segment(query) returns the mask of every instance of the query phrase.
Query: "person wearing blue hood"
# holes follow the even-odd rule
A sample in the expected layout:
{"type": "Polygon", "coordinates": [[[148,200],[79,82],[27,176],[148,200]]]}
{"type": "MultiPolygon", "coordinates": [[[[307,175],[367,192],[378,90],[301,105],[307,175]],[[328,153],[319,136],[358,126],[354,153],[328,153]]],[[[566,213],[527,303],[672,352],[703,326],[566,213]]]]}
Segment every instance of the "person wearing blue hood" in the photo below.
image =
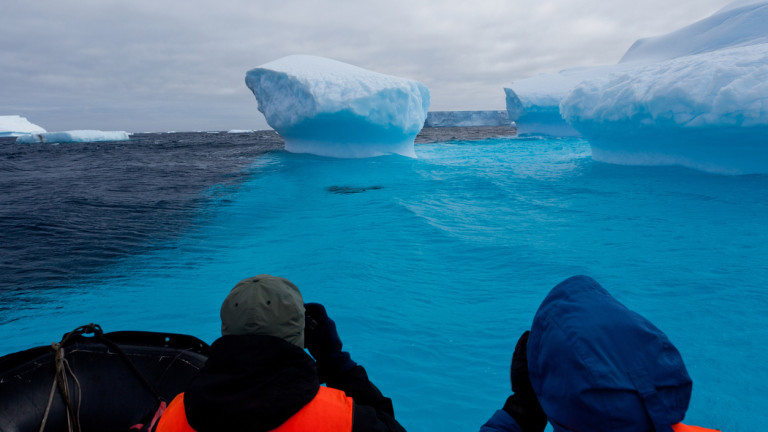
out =
{"type": "Polygon", "coordinates": [[[523,333],[516,346],[511,363],[511,383],[513,393],[506,402],[481,428],[480,432],[543,432],[548,420],[555,432],[693,432],[714,430],[681,424],[691,397],[692,383],[680,354],[664,333],[643,317],[622,305],[594,280],[586,276],[574,276],[556,285],[543,301],[534,318],[531,330],[523,333]]]}

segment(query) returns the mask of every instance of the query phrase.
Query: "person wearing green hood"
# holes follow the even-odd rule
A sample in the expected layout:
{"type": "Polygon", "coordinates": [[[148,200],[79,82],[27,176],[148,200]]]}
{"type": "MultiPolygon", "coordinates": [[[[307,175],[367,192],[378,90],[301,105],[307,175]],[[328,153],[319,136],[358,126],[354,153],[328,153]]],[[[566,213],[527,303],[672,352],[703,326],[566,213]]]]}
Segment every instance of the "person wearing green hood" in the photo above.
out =
{"type": "Polygon", "coordinates": [[[297,287],[286,279],[265,274],[241,280],[232,290],[221,306],[222,337],[213,342],[207,363],[187,389],[170,403],[158,423],[157,432],[308,431],[361,432],[405,432],[395,419],[392,404],[370,381],[365,370],[353,361],[348,353],[343,351],[334,321],[329,318],[324,307],[317,303],[305,304],[297,287]]]}
{"type": "Polygon", "coordinates": [[[625,307],[594,280],[586,276],[574,276],[555,286],[543,301],[535,316],[530,330],[523,333],[516,346],[511,363],[511,385],[513,393],[506,402],[481,428],[480,432],[543,432],[548,421],[556,432],[699,432],[714,430],[682,424],[691,397],[692,383],[680,354],[664,333],[643,317],[625,307]]]}

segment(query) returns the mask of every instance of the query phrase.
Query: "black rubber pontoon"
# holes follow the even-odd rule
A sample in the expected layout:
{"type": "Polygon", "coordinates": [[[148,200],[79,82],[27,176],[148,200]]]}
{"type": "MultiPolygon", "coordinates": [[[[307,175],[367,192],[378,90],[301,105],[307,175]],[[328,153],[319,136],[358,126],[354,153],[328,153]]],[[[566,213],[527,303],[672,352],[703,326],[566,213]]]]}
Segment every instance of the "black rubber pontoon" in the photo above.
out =
{"type": "Polygon", "coordinates": [[[39,432],[43,423],[45,432],[84,431],[128,431],[132,426],[150,423],[162,401],[169,402],[179,393],[185,391],[190,382],[207,360],[209,346],[195,337],[177,334],[134,331],[103,333],[98,325],[91,324],[66,334],[60,343],[10,354],[0,358],[0,432],[39,432]]]}

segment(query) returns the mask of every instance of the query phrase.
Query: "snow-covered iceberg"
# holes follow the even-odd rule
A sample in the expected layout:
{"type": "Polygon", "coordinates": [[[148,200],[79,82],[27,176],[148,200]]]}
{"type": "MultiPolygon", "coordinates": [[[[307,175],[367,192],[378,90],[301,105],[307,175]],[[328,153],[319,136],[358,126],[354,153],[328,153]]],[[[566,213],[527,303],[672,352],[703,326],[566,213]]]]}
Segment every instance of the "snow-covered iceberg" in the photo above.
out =
{"type": "Polygon", "coordinates": [[[16,142],[29,144],[34,143],[68,143],[75,142],[80,143],[91,142],[114,141],[122,141],[129,140],[129,133],[122,131],[79,130],[72,130],[72,131],[37,133],[22,135],[17,138],[16,142]]]}
{"type": "Polygon", "coordinates": [[[683,28],[661,36],[637,40],[623,56],[619,63],[642,61],[644,62],[669,60],[684,56],[701,54],[727,48],[768,43],[768,4],[763,0],[740,0],[731,3],[711,16],[683,28]]]}
{"type": "Polygon", "coordinates": [[[393,153],[414,157],[414,139],[424,125],[430,102],[429,89],[417,81],[381,74],[337,61],[315,56],[297,55],[282,58],[260,66],[247,72],[245,80],[258,102],[258,108],[264,115],[268,124],[284,138],[287,151],[337,157],[367,157],[393,153]]]}
{"type": "Polygon", "coordinates": [[[593,160],[622,164],[680,165],[712,172],[740,174],[753,173],[768,173],[768,43],[752,46],[726,49],[643,66],[628,72],[581,83],[562,103],[562,115],[591,143],[593,160]]]}
{"type": "Polygon", "coordinates": [[[519,134],[581,135],[590,140],[594,160],[627,164],[676,164],[714,172],[737,173],[768,173],[768,39],[768,0],[736,0],[710,17],[668,34],[636,41],[617,65],[571,69],[518,81],[506,90],[509,119],[517,122],[519,134]]]}
{"type": "Polygon", "coordinates": [[[27,118],[16,115],[10,115],[6,116],[0,116],[0,137],[16,137],[22,135],[33,133],[44,133],[47,131],[39,126],[28,121],[27,118]]]}
{"type": "Polygon", "coordinates": [[[510,122],[506,111],[429,111],[424,126],[427,127],[459,127],[482,126],[510,126],[510,122]]]}
{"type": "Polygon", "coordinates": [[[590,142],[594,160],[627,164],[676,164],[712,172],[729,173],[768,173],[768,25],[768,1],[741,1],[731,4],[711,17],[670,34],[638,42],[629,50],[621,64],[608,75],[603,74],[581,82],[561,103],[561,115],[590,142]]]}

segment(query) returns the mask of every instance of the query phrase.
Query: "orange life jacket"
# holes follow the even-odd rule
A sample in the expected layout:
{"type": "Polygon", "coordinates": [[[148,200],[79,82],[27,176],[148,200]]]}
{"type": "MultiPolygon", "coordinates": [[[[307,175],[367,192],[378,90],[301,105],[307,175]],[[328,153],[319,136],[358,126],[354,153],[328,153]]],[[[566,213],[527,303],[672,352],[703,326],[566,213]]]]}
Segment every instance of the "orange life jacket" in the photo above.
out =
{"type": "MultiPolygon", "coordinates": [[[[272,432],[299,432],[304,431],[333,432],[351,432],[353,423],[353,399],[347,396],[343,391],[321,386],[315,398],[272,432]]],[[[166,409],[159,421],[156,432],[197,432],[187,423],[183,400],[184,393],[181,393],[175,397],[166,409]]]]}
{"type": "Polygon", "coordinates": [[[679,423],[671,426],[674,432],[719,432],[719,430],[704,428],[696,426],[692,426],[683,424],[679,423]]]}
{"type": "Polygon", "coordinates": [[[159,421],[155,432],[195,432],[188,423],[186,417],[184,406],[184,393],[180,393],[172,400],[163,413],[159,421]]]}

